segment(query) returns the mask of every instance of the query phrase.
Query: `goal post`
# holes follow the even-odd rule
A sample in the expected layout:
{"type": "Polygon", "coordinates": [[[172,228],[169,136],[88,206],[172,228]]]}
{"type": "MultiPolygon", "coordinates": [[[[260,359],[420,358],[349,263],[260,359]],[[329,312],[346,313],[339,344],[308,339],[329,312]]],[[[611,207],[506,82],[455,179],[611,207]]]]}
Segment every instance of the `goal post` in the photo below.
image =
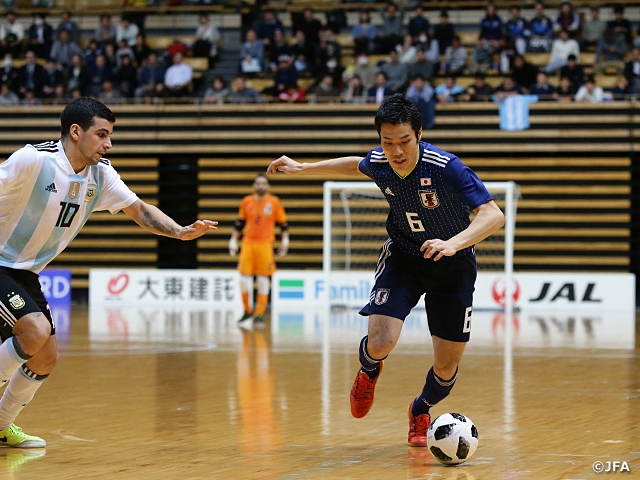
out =
{"type": "MultiPolygon", "coordinates": [[[[386,221],[389,209],[386,199],[374,182],[352,182],[328,181],[324,183],[323,198],[323,271],[329,285],[339,275],[362,271],[374,272],[381,246],[388,237],[386,230],[386,221]]],[[[485,182],[485,185],[505,215],[505,226],[481,242],[476,247],[476,256],[479,271],[487,271],[500,272],[505,278],[505,309],[511,311],[513,307],[512,287],[515,225],[519,187],[514,181],[506,182],[485,182]]]]}

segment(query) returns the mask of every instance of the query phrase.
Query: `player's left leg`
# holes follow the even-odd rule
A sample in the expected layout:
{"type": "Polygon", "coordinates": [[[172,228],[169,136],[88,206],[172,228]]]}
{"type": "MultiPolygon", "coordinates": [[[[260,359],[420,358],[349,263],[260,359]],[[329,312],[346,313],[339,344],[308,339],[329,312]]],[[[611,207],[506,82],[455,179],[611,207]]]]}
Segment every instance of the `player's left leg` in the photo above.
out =
{"type": "Polygon", "coordinates": [[[268,302],[270,286],[270,278],[276,270],[274,257],[273,244],[270,243],[256,244],[256,263],[255,261],[257,280],[257,296],[253,313],[254,323],[254,328],[264,328],[265,325],[263,317],[268,302]]]}
{"type": "Polygon", "coordinates": [[[244,313],[238,322],[243,322],[250,319],[252,315],[253,308],[249,300],[253,286],[253,276],[255,272],[255,257],[253,253],[253,244],[242,243],[238,264],[238,270],[240,274],[240,288],[244,309],[244,313]]]}

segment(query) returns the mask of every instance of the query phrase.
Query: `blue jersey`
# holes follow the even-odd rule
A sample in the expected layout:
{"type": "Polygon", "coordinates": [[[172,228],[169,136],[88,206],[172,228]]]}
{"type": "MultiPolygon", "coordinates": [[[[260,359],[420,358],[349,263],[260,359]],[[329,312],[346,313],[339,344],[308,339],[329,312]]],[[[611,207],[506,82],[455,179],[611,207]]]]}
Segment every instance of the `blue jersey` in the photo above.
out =
{"type": "MultiPolygon", "coordinates": [[[[423,256],[419,249],[426,240],[435,239],[448,240],[468,227],[470,223],[469,212],[493,199],[484,185],[470,168],[465,165],[454,155],[425,142],[420,142],[418,162],[413,171],[404,178],[399,177],[392,168],[381,147],[371,150],[358,166],[359,170],[373,180],[384,194],[390,206],[386,227],[391,240],[405,252],[412,255],[423,256]]],[[[456,255],[464,255],[473,251],[473,247],[469,247],[456,253],[456,255]]]]}

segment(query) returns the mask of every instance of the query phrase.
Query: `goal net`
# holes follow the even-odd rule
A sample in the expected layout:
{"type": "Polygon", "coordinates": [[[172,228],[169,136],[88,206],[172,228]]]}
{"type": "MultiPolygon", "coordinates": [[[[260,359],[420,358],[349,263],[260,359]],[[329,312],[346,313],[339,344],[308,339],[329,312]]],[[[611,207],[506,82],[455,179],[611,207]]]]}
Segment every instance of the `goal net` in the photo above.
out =
{"type": "MultiPolygon", "coordinates": [[[[338,280],[356,272],[374,272],[382,244],[388,237],[386,230],[386,223],[389,207],[384,196],[374,182],[337,182],[329,181],[324,183],[323,208],[323,269],[330,286],[338,280]]],[[[501,272],[504,276],[506,289],[512,286],[515,221],[519,191],[518,185],[513,182],[487,182],[485,185],[505,215],[505,226],[481,242],[476,247],[476,257],[479,271],[501,272]]],[[[334,297],[331,304],[345,303],[334,297]]],[[[511,300],[511,295],[506,294],[506,298],[511,300]]],[[[507,304],[505,308],[510,309],[511,305],[507,304]]]]}

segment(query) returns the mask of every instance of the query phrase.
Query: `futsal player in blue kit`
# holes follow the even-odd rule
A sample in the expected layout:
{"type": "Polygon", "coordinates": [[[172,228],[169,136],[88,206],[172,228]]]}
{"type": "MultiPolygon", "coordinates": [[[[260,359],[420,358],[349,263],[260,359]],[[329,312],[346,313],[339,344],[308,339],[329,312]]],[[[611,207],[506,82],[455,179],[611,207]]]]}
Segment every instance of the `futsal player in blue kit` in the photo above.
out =
{"type": "Polygon", "coordinates": [[[195,239],[216,228],[217,221],[199,220],[188,226],[181,226],[157,208],[142,201],[126,186],[108,160],[103,158],[111,147],[111,138],[115,117],[109,108],[97,100],[81,97],[67,105],[61,115],[61,140],[22,147],[0,165],[0,338],[0,387],[7,385],[0,400],[0,446],[20,448],[41,448],[46,446],[45,439],[25,433],[13,423],[18,414],[32,399],[57,362],[58,358],[54,323],[38,279],[38,273],[70,243],[94,211],[108,210],[114,214],[121,210],[142,227],[155,234],[183,240],[195,239]]]}
{"type": "Polygon", "coordinates": [[[404,320],[423,294],[434,351],[434,363],[427,375],[423,390],[408,406],[409,425],[408,444],[415,446],[426,446],[426,433],[431,420],[429,409],[448,396],[456,381],[459,361],[470,336],[473,292],[477,273],[474,246],[504,225],[504,216],[479,178],[454,155],[421,140],[422,133],[420,113],[415,103],[401,94],[396,94],[382,101],[374,121],[382,144],[363,157],[351,156],[310,163],[298,163],[285,155],[272,162],[267,171],[270,175],[281,171],[288,174],[317,173],[365,175],[371,178],[385,195],[390,207],[386,226],[389,237],[382,246],[369,303],[361,309],[360,315],[369,316],[368,333],[360,342],[359,355],[361,365],[350,393],[351,413],[356,418],[364,417],[373,405],[375,387],[383,367],[383,363],[398,341],[404,320]],[[469,211],[477,213],[474,220],[470,222],[469,211]]]}

